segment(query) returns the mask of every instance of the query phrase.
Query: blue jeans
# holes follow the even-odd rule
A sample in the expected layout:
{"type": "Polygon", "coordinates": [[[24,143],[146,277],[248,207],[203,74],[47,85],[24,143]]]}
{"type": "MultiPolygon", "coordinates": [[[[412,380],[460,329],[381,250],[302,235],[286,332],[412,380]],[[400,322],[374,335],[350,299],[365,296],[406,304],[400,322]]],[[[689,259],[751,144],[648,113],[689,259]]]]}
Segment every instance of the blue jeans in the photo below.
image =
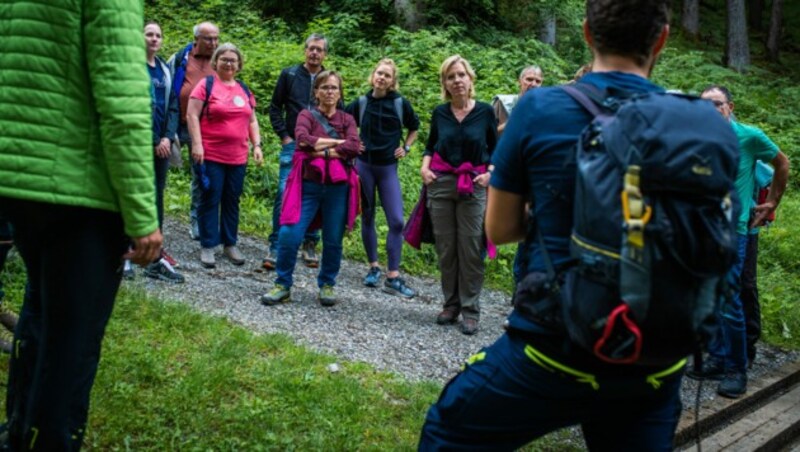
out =
{"type": "Polygon", "coordinates": [[[711,343],[709,352],[711,356],[723,360],[725,371],[746,372],[747,366],[747,349],[745,316],[740,294],[740,281],[747,248],[748,239],[747,235],[738,234],[738,256],[736,262],[727,275],[728,283],[733,294],[723,300],[720,311],[718,335],[711,343]]]}
{"type": "MultiPolygon", "coordinates": [[[[279,183],[273,207],[272,218],[272,232],[268,238],[270,249],[273,254],[277,251],[280,228],[280,215],[282,207],[282,200],[287,180],[292,168],[292,158],[297,144],[293,141],[287,144],[282,145],[279,157],[279,183]]],[[[315,243],[319,242],[319,231],[314,230],[305,232],[305,241],[315,243]]]]}
{"type": "Polygon", "coordinates": [[[297,253],[306,230],[319,210],[322,217],[322,259],[317,280],[319,288],[325,285],[334,286],[338,275],[342,259],[343,239],[346,223],[349,188],[347,184],[320,184],[315,182],[304,180],[302,187],[302,203],[300,219],[298,223],[290,225],[283,225],[280,229],[277,248],[276,283],[288,288],[293,285],[293,273],[297,258],[297,253]]]}
{"type": "Polygon", "coordinates": [[[679,369],[670,375],[648,384],[646,375],[604,377],[596,375],[592,381],[580,379],[547,364],[536,350],[521,338],[505,334],[492,345],[469,359],[465,369],[447,384],[436,403],[429,410],[422,430],[419,451],[455,450],[462,451],[494,451],[515,450],[551,431],[580,424],[589,450],[640,451],[671,451],[673,438],[681,410],[679,390],[683,372],[679,369]]]}
{"type": "Polygon", "coordinates": [[[238,236],[239,210],[239,202],[243,189],[246,165],[230,165],[205,160],[206,174],[209,180],[209,188],[203,191],[201,201],[198,207],[198,216],[201,247],[206,248],[211,248],[221,243],[225,246],[231,246],[236,245],[238,236]]]}

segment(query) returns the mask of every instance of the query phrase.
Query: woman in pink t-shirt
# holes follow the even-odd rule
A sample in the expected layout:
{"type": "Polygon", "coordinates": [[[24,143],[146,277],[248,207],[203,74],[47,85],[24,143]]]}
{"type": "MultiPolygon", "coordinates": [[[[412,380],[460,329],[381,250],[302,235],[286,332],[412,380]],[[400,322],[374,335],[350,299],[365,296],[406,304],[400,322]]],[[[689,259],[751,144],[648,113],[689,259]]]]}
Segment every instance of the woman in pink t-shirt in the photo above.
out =
{"type": "Polygon", "coordinates": [[[248,155],[248,138],[253,147],[254,159],[259,166],[263,161],[259,128],[254,109],[256,100],[245,84],[234,77],[243,68],[243,56],[234,44],[226,43],[219,46],[212,56],[211,63],[217,74],[196,84],[192,91],[187,109],[187,123],[193,145],[192,156],[202,183],[203,192],[198,210],[198,217],[201,247],[201,264],[208,269],[215,266],[214,248],[222,242],[225,254],[234,265],[243,265],[244,258],[236,246],[239,220],[239,200],[242,192],[248,155]]]}

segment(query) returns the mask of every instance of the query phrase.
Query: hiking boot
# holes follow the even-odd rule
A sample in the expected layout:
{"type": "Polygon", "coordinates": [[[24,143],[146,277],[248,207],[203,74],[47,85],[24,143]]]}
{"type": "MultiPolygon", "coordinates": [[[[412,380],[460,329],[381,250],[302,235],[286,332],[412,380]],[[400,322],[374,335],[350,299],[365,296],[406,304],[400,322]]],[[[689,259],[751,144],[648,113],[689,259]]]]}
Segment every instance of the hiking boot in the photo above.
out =
{"type": "Polygon", "coordinates": [[[312,241],[305,241],[302,246],[302,258],[305,264],[309,268],[317,268],[319,265],[319,259],[316,252],[316,244],[312,241]]]}
{"type": "Polygon", "coordinates": [[[456,322],[459,314],[459,310],[450,308],[446,308],[437,315],[436,319],[436,323],[440,325],[451,324],[456,322]]]}
{"type": "Polygon", "coordinates": [[[336,305],[337,301],[335,294],[334,287],[329,285],[325,285],[320,288],[319,297],[319,301],[322,306],[326,307],[330,307],[336,305]]]}
{"type": "Polygon", "coordinates": [[[180,266],[179,262],[162,248],[160,257],[166,261],[171,267],[175,268],[179,268],[180,266]]]}
{"type": "Polygon", "coordinates": [[[718,394],[724,397],[736,399],[745,394],[747,389],[747,376],[745,372],[728,372],[720,383],[717,390],[718,394]]]}
{"type": "Polygon", "coordinates": [[[10,354],[13,349],[14,337],[13,333],[5,329],[0,329],[0,351],[10,354]]]}
{"type": "Polygon", "coordinates": [[[478,327],[478,320],[473,318],[466,318],[462,323],[461,328],[461,332],[466,335],[473,335],[477,333],[479,328],[478,327]]]}
{"type": "Polygon", "coordinates": [[[363,283],[365,286],[374,288],[378,286],[379,280],[380,282],[381,272],[380,267],[372,266],[369,270],[367,275],[363,278],[363,283]]]}
{"type": "Polygon", "coordinates": [[[701,367],[698,369],[692,369],[688,371],[686,375],[690,378],[697,380],[721,380],[725,374],[723,361],[717,358],[709,356],[707,359],[703,360],[701,367]]]}
{"type": "Polygon", "coordinates": [[[197,218],[191,218],[190,223],[190,235],[192,240],[200,240],[199,224],[197,218]]]}
{"type": "Polygon", "coordinates": [[[11,310],[6,304],[0,304],[0,323],[7,329],[12,332],[15,330],[16,325],[18,321],[18,315],[11,310]]]}
{"type": "Polygon", "coordinates": [[[232,264],[239,266],[245,264],[245,259],[244,257],[235,245],[231,245],[233,246],[228,246],[224,247],[223,252],[228,258],[232,264]]]}
{"type": "Polygon", "coordinates": [[[124,279],[129,280],[133,280],[135,277],[135,272],[133,268],[133,265],[130,260],[125,260],[124,262],[122,275],[124,279]]]}
{"type": "Polygon", "coordinates": [[[410,299],[416,295],[415,291],[407,286],[402,278],[397,277],[395,278],[387,278],[384,282],[384,284],[381,290],[386,293],[410,299]]]}
{"type": "Polygon", "coordinates": [[[267,270],[275,270],[276,266],[277,251],[270,249],[269,248],[266,257],[262,261],[262,267],[267,270]]]}
{"type": "Polygon", "coordinates": [[[151,278],[163,281],[175,283],[183,283],[185,280],[184,276],[177,272],[175,270],[166,259],[162,258],[157,262],[149,264],[144,270],[144,275],[151,278]]]}
{"type": "Polygon", "coordinates": [[[202,248],[201,251],[201,258],[200,256],[201,265],[205,268],[215,268],[215,263],[214,248],[202,248]]]}
{"type": "Polygon", "coordinates": [[[283,303],[290,302],[291,300],[291,293],[290,288],[287,288],[279,284],[275,284],[274,288],[267,293],[261,296],[260,300],[263,305],[268,306],[272,306],[283,303]]]}

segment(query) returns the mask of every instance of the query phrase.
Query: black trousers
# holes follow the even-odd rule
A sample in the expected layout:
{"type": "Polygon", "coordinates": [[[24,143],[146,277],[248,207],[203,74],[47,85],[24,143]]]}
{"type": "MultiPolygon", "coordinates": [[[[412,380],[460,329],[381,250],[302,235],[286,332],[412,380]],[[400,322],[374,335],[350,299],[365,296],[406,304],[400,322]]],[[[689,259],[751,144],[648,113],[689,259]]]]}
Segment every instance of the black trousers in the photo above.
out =
{"type": "Polygon", "coordinates": [[[741,278],[741,288],[740,297],[742,302],[745,318],[746,330],[747,350],[750,363],[755,356],[755,345],[761,335],[761,321],[759,297],[757,282],[758,234],[749,234],[748,239],[745,258],[741,278]]]}
{"type": "Polygon", "coordinates": [[[14,241],[24,261],[30,283],[20,312],[10,364],[6,407],[11,450],[78,451],[86,428],[90,392],[98,366],[102,340],[121,278],[121,257],[129,243],[124,235],[121,215],[102,210],[0,198],[0,212],[8,217],[14,229],[14,241]]]}

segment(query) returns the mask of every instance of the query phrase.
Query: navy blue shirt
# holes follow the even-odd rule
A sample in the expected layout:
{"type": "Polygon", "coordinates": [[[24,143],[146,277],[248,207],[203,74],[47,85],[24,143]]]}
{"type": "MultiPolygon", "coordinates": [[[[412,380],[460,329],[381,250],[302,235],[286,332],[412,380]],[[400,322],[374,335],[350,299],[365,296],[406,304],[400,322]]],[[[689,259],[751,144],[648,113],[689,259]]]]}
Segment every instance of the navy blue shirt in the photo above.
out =
{"type": "Polygon", "coordinates": [[[161,139],[165,134],[163,129],[165,124],[166,104],[166,78],[161,66],[157,61],[153,68],[148,64],[147,66],[151,82],[151,90],[152,118],[153,144],[155,145],[159,143],[161,139]]]}
{"type": "MultiPolygon", "coordinates": [[[[573,220],[573,201],[576,172],[574,160],[574,148],[580,134],[593,118],[587,111],[562,90],[556,87],[534,89],[524,95],[515,108],[492,157],[492,162],[495,166],[490,182],[492,187],[523,196],[526,200],[531,200],[537,221],[542,233],[549,255],[555,266],[566,263],[570,258],[569,246],[573,220]]],[[[611,88],[635,93],[664,91],[662,88],[639,76],[618,72],[588,73],[579,82],[593,85],[602,90],[611,88]]],[[[523,274],[533,271],[547,272],[537,240],[533,240],[526,251],[529,263],[523,274]]],[[[509,320],[513,326],[528,330],[543,332],[540,328],[525,319],[516,310],[509,320]]]]}

